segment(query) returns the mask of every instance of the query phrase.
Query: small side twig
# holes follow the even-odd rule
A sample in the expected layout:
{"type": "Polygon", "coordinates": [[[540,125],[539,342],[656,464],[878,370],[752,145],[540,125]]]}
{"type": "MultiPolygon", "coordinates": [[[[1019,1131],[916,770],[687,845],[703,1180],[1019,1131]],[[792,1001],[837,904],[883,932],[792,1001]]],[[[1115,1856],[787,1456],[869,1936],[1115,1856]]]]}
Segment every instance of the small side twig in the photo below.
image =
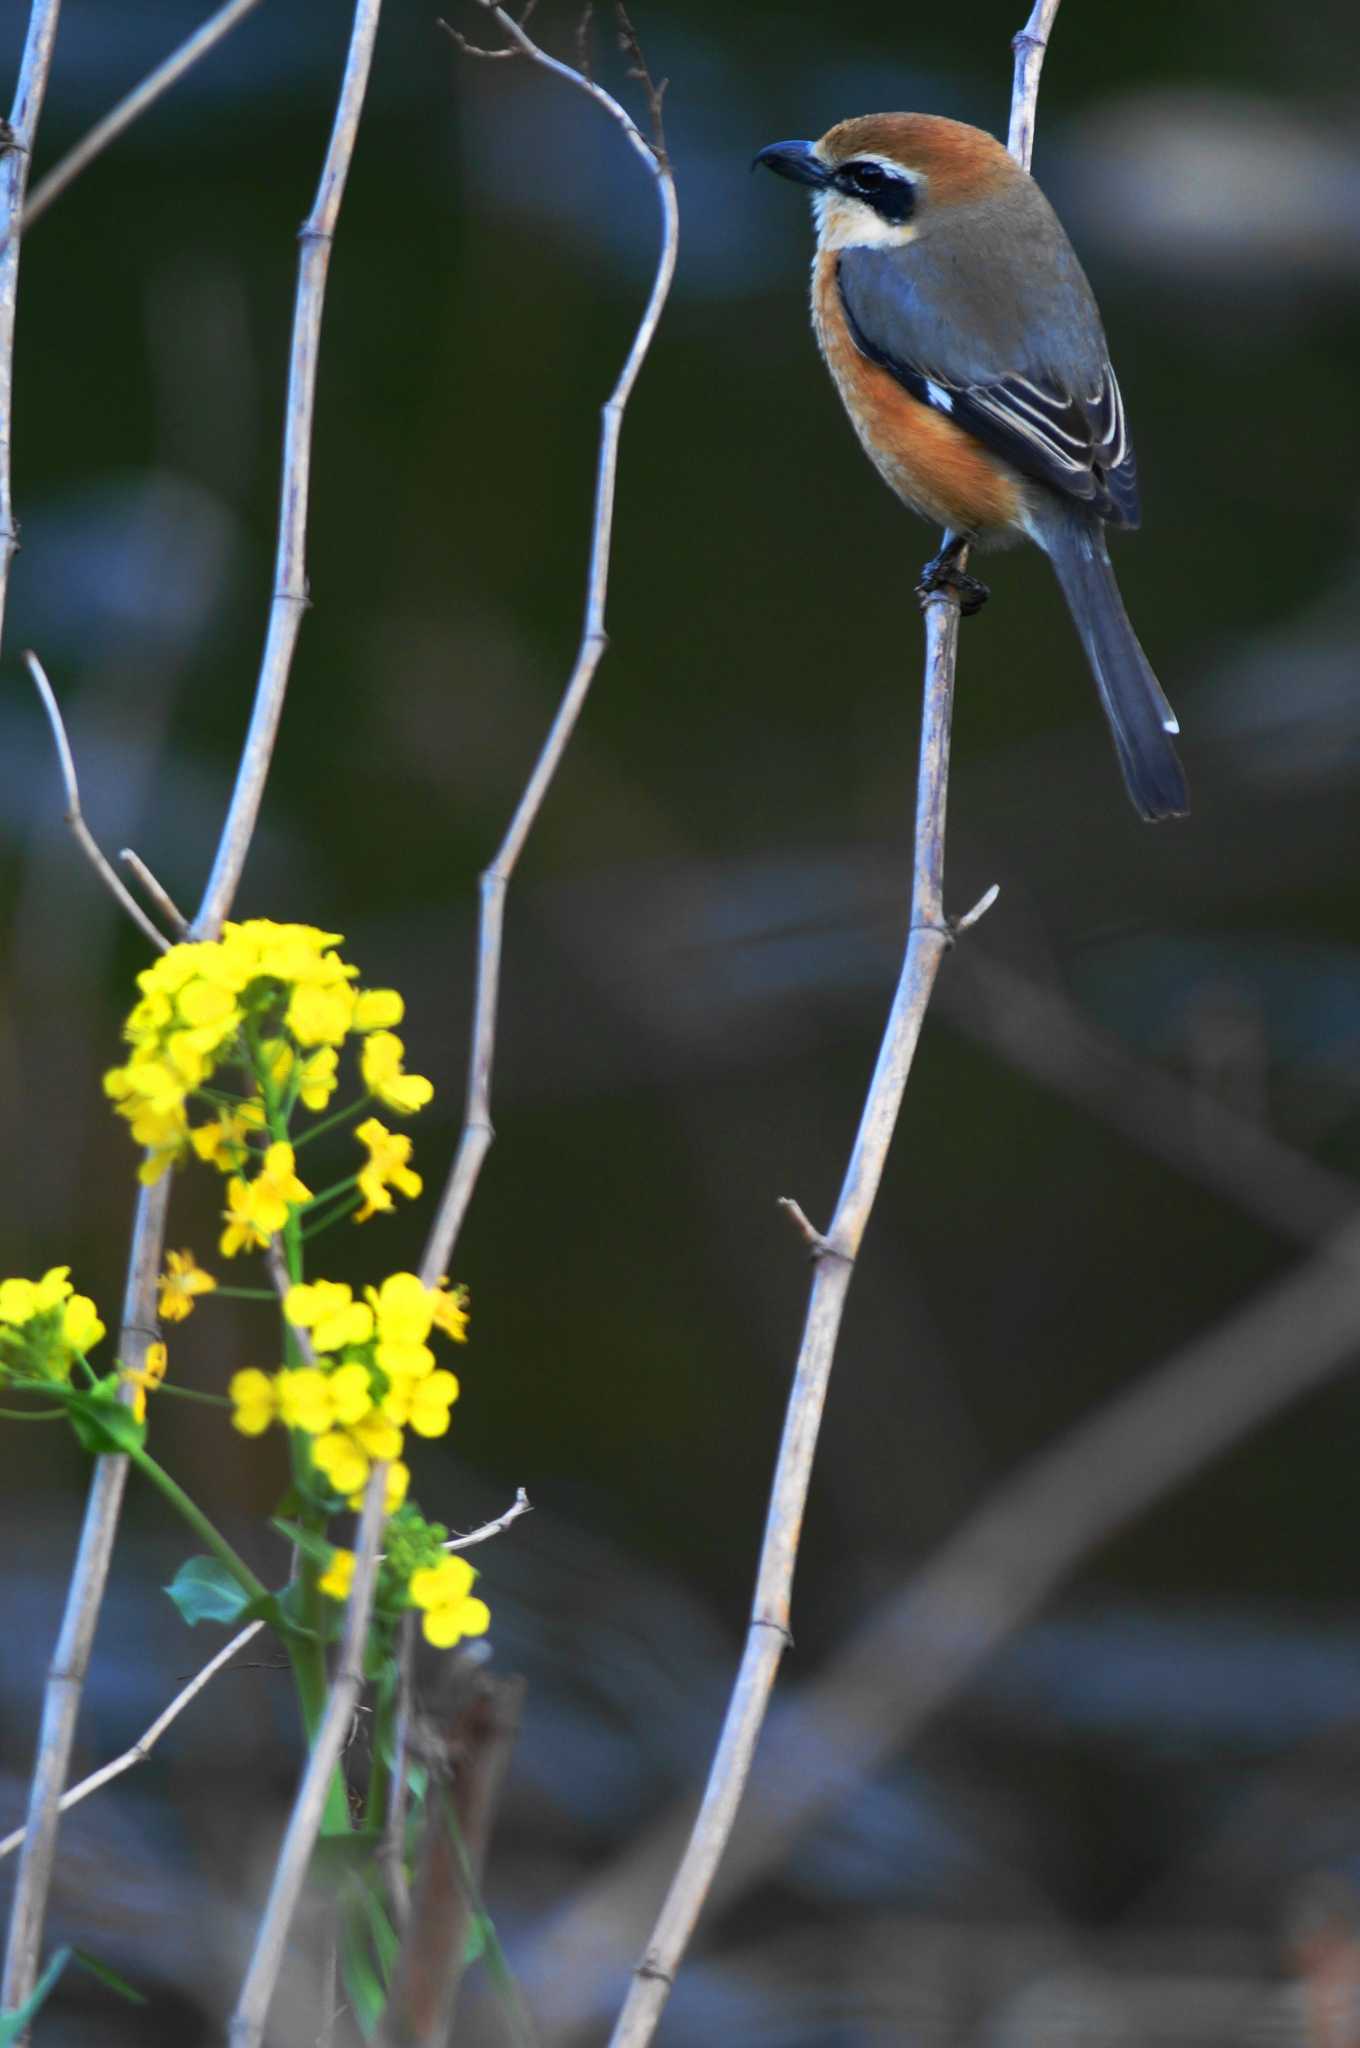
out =
{"type": "MultiPolygon", "coordinates": [[[[958,931],[985,913],[995,890],[952,926],[943,909],[943,860],[951,723],[960,616],[958,592],[940,589],[924,601],[925,665],[909,930],[901,974],[834,1215],[825,1235],[815,1231],[796,1204],[785,1203],[813,1252],[815,1264],[806,1318],[772,1484],[747,1641],[696,1820],[612,2034],[610,2048],[641,2048],[652,2039],[687,1945],[730,1838],[788,1635],[792,1585],[818,1432],[854,1263],[878,1190],[939,965],[958,931]]],[[[1029,147],[1042,53],[1015,66],[1011,132],[1022,135],[1016,151],[1029,147]]],[[[1029,27],[1051,21],[1059,0],[1038,0],[1029,27]]]]}
{"type": "Polygon", "coordinates": [[[139,884],[177,939],[181,940],[189,936],[190,922],[148,866],[131,847],[121,848],[117,857],[139,884]]]}
{"type": "Polygon", "coordinates": [[[116,140],[259,4],[261,0],[229,0],[99,121],[33,188],[22,214],[22,230],[26,234],[62,193],[116,140]]]}
{"type": "Polygon", "coordinates": [[[102,882],[120,906],[158,950],[165,951],[171,944],[138,904],[103,853],[90,830],[83,815],[73,754],[55,694],[39,657],[31,650],[25,650],[23,657],[46,714],[54,742],[66,799],[65,818],[75,839],[102,882]]]}
{"type": "Polygon", "coordinates": [[[517,1488],[515,1499],[509,1508],[499,1517],[478,1527],[465,1535],[448,1539],[442,1547],[451,1552],[460,1552],[489,1540],[502,1533],[515,1521],[523,1515],[532,1511],[532,1505],[523,1486],[517,1488]]]}
{"type": "MultiPolygon", "coordinates": [[[[265,1625],[258,1620],[251,1623],[222,1648],[169,1703],[135,1743],[117,1758],[104,1765],[61,1795],[58,1809],[63,1813],[145,1759],[168,1728],[216,1675],[265,1625]]],[[[0,1840],[0,1859],[5,1858],[23,1843],[27,1830],[22,1826],[0,1840]]]]}
{"type": "MultiPolygon", "coordinates": [[[[589,96],[611,116],[654,180],[661,214],[661,239],[652,287],[617,382],[602,409],[585,612],[577,654],[552,725],[501,844],[481,878],[474,1013],[464,1121],[457,1152],[430,1235],[420,1275],[431,1285],[445,1273],[494,1132],[489,1109],[497,1028],[505,898],[514,870],[574,731],[607,644],[605,616],[620,435],[624,413],[643,362],[653,341],[674,273],[678,242],[678,214],[674,177],[663,148],[650,145],[624,108],[589,76],[550,56],[500,6],[477,0],[504,33],[507,47],[589,96]]],[[[659,117],[659,96],[652,110],[659,117]]]]}

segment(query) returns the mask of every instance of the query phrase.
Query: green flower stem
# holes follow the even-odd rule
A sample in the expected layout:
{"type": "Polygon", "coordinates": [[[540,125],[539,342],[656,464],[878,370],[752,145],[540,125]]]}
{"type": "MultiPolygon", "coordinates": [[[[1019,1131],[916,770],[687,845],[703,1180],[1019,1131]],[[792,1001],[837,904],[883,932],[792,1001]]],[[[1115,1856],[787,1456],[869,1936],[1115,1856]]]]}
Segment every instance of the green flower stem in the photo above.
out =
{"type": "Polygon", "coordinates": [[[133,1446],[126,1453],[195,1532],[253,1602],[269,1600],[269,1592],[207,1517],[164,1468],[140,1446],[133,1446]]]}
{"type": "Polygon", "coordinates": [[[322,1119],[296,1138],[295,1147],[300,1148],[332,1130],[340,1127],[360,1115],[373,1101],[371,1094],[365,1093],[353,1104],[322,1119]]]}
{"type": "Polygon", "coordinates": [[[297,1214],[304,1215],[355,1190],[358,1185],[358,1173],[343,1178],[319,1193],[312,1196],[309,1201],[299,1206],[297,1214]]]}
{"type": "Polygon", "coordinates": [[[360,1205],[360,1196],[355,1192],[332,1209],[313,1222],[302,1231],[302,1238],[305,1243],[322,1234],[332,1226],[357,1210],[360,1205]]]}
{"type": "Polygon", "coordinates": [[[26,1422],[37,1421],[66,1420],[68,1410],[64,1406],[53,1409],[28,1411],[0,1406],[0,1418],[26,1422]]]}
{"type": "Polygon", "coordinates": [[[274,1302],[278,1298],[272,1289],[225,1285],[219,1283],[212,1291],[215,1297],[274,1302]]]}
{"type": "Polygon", "coordinates": [[[199,1390],[182,1387],[163,1382],[154,1391],[157,1399],[166,1396],[221,1408],[229,1408],[233,1405],[228,1397],[199,1390]]]}

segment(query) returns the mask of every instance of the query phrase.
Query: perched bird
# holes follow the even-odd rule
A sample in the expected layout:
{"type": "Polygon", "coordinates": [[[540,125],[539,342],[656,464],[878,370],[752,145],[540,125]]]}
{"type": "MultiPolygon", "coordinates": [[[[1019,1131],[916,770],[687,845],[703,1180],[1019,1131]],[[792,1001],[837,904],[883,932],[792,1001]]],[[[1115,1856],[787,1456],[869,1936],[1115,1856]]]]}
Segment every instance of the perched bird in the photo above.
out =
{"type": "Polygon", "coordinates": [[[1170,737],[1179,728],[1125,613],[1107,551],[1103,527],[1138,525],[1137,471],[1095,298],[1066,235],[1040,188],[991,135],[952,120],[903,112],[847,119],[816,142],[784,141],[763,149],[754,161],[812,189],[818,237],[812,284],[812,318],[820,348],[861,442],[887,483],[910,508],[947,528],[944,544],[924,572],[922,590],[952,585],[971,609],[987,592],[960,571],[959,556],[968,543],[1028,536],[1049,556],[1092,670],[1132,802],[1146,820],[1186,813],[1187,785],[1170,737]]]}

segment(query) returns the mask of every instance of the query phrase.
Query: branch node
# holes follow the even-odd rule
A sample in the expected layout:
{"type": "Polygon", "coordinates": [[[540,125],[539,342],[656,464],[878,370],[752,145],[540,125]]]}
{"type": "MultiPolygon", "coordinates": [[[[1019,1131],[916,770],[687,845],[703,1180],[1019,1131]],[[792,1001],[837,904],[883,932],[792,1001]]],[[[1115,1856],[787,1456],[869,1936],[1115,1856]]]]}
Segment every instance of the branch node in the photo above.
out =
{"type": "Polygon", "coordinates": [[[795,1646],[791,1629],[784,1622],[761,1615],[752,1615],[750,1626],[753,1630],[759,1628],[772,1631],[781,1637],[786,1648],[791,1649],[795,1646]]]}
{"type": "Polygon", "coordinates": [[[779,1197],[776,1205],[784,1210],[807,1246],[812,1260],[835,1259],[853,1266],[854,1256],[834,1243],[814,1226],[795,1198],[779,1197]]]}

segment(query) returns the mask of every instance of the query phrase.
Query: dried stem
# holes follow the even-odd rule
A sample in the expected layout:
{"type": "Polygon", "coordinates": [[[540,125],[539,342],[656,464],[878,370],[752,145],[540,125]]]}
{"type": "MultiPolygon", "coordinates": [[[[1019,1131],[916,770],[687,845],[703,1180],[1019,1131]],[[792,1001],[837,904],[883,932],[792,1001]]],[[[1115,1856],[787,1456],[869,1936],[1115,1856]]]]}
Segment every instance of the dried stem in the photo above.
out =
{"type": "Polygon", "coordinates": [[[375,1464],[369,1478],[356,1541],[354,1575],[339,1658],[322,1720],[314,1739],[280,1852],[244,1982],[228,2033],[231,2048],[258,2048],[264,2037],[264,2025],[285,1952],[288,1934],[323,1818],[331,1778],[347,1740],[363,1684],[363,1665],[385,1507],[388,1464],[375,1464]]]}
{"type": "Polygon", "coordinates": [[[48,720],[57,754],[66,800],[65,818],[77,842],[105,886],[154,947],[164,952],[170,943],[136,902],[99,847],[85,820],[81,806],[73,753],[54,691],[38,656],[32,650],[26,650],[23,657],[39,695],[48,720]]]}
{"type": "Polygon", "coordinates": [[[465,1535],[448,1539],[442,1547],[449,1552],[461,1552],[487,1541],[501,1533],[523,1515],[533,1510],[524,1487],[518,1487],[513,1504],[498,1518],[480,1526],[465,1535]]]}
{"type": "Polygon", "coordinates": [[[9,570],[18,542],[12,495],[13,361],[21,235],[16,231],[22,213],[35,140],[50,70],[61,0],[33,0],[15,93],[7,123],[0,130],[0,643],[2,639],[9,570]]]}
{"type": "MultiPolygon", "coordinates": [[[[474,1017],[464,1122],[456,1156],[430,1236],[421,1276],[431,1285],[447,1271],[454,1245],[494,1133],[489,1109],[497,1027],[505,897],[517,862],[571,738],[606,646],[605,615],[620,433],[625,409],[657,328],[671,284],[677,254],[678,216],[674,181],[662,139],[651,145],[622,106],[591,78],[545,53],[502,8],[480,1],[504,33],[509,48],[587,94],[608,112],[654,179],[661,212],[661,242],[651,291],[618,380],[603,407],[583,630],[575,662],[548,735],[501,844],[481,878],[474,1017]]],[[[660,94],[638,61],[651,113],[659,134],[660,94]]],[[[464,50],[473,47],[449,30],[464,50]]]]}
{"type": "Polygon", "coordinates": [[[1013,84],[1007,146],[1012,157],[1026,170],[1030,170],[1033,151],[1038,90],[1049,37],[1061,0],[1036,0],[1025,26],[1013,38],[1014,65],[1013,84]]]}
{"type": "Polygon", "coordinates": [[[118,858],[127,868],[178,940],[187,938],[190,927],[189,921],[147,865],[132,848],[126,847],[119,850],[118,858]]]}
{"type": "MultiPolygon", "coordinates": [[[[381,0],[357,0],[339,103],[313,212],[304,228],[298,279],[285,440],[276,595],[246,751],[214,866],[194,927],[199,936],[214,936],[230,907],[257,817],[288,674],[300,609],[278,593],[300,586],[317,350],[329,248],[352,156],[381,0]]],[[[59,1637],[49,1670],[27,1821],[11,1911],[2,2000],[8,2011],[22,2005],[34,1986],[54,1859],[59,1811],[87,1666],[116,1534],[127,1468],[125,1456],[105,1455],[97,1459],[59,1637]]],[[[142,1369],[147,1345],[156,1339],[156,1282],[162,1259],[170,1180],[169,1174],[140,1191],[131,1239],[119,1354],[130,1370],[142,1369]]],[[[9,278],[9,312],[0,302],[0,604],[11,542],[8,487],[9,347],[16,240],[0,256],[0,293],[9,278]]],[[[32,85],[25,101],[22,77],[20,95],[31,130],[37,109],[32,85]]],[[[31,28],[24,75],[37,69],[31,28]]],[[[33,9],[55,24],[56,5],[33,9]]],[[[0,183],[0,228],[4,227],[4,186],[0,183]]]]}
{"type": "Polygon", "coordinates": [[[22,212],[22,230],[26,233],[55,200],[125,131],[259,4],[261,0],[229,0],[95,125],[34,187],[22,212]]]}
{"type": "MultiPolygon", "coordinates": [[[[222,1648],[169,1703],[135,1743],[117,1758],[101,1767],[61,1795],[58,1811],[65,1812],[146,1758],[166,1730],[227,1663],[261,1631],[265,1624],[258,1620],[251,1623],[222,1648]]],[[[0,1859],[7,1857],[23,1842],[27,1830],[20,1827],[0,1841],[0,1859]]]]}
{"type": "Polygon", "coordinates": [[[234,899],[253,835],[270,765],[302,616],[309,604],[305,552],[319,337],[334,232],[354,151],[380,13],[381,0],[358,0],[333,129],[313,209],[302,226],[287,400],[280,513],[272,605],[252,716],[226,823],[194,929],[198,937],[215,936],[234,899]]]}
{"type": "MultiPolygon", "coordinates": [[[[925,678],[917,793],[910,928],[900,979],[835,1212],[826,1233],[818,1233],[795,1203],[785,1202],[817,1262],[772,1487],[747,1641],[697,1819],[611,2037],[611,2048],[641,2048],[654,2034],[679,1965],[728,1843],[789,1631],[791,1590],[816,1442],[846,1296],[863,1235],[877,1193],[926,1011],[943,954],[954,938],[942,909],[943,859],[952,704],[960,616],[956,594],[940,590],[925,598],[925,678]]],[[[1014,81],[1011,131],[1017,156],[1027,162],[1043,49],[1033,45],[1056,11],[1058,0],[1040,0],[1022,36],[1014,81]]],[[[985,897],[967,918],[973,923],[988,905],[985,897]]]]}

